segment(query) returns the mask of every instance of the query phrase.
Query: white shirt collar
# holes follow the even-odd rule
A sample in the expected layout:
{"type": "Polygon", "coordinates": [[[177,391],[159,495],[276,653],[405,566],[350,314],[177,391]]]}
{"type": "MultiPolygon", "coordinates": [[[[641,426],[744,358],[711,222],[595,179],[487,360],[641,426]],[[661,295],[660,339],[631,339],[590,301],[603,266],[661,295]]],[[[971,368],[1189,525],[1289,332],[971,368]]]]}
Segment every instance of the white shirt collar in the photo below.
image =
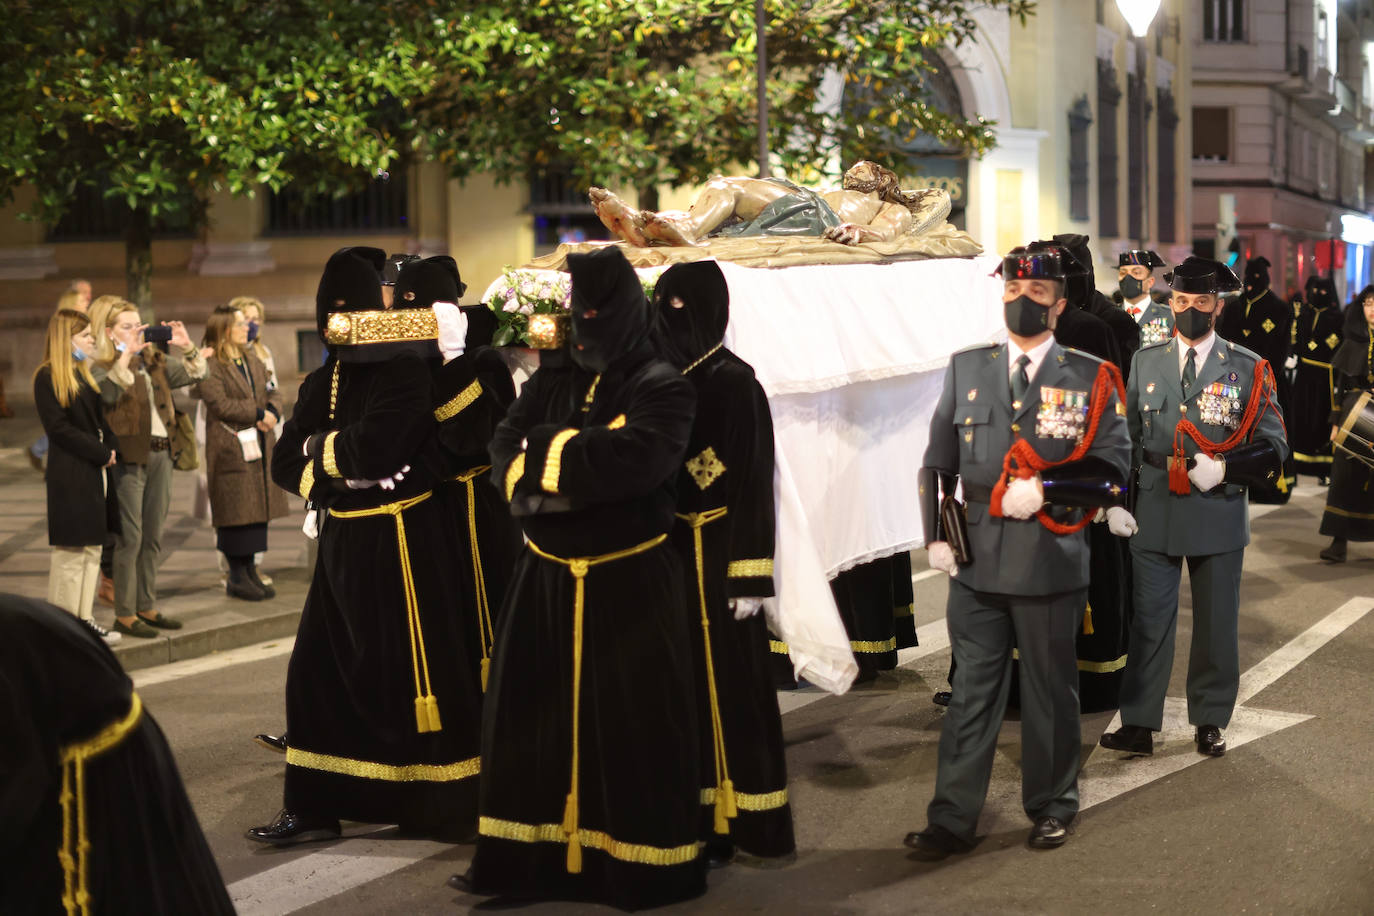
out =
{"type": "Polygon", "coordinates": [[[1028,351],[1024,351],[1013,341],[1008,338],[1008,379],[1016,372],[1015,362],[1024,354],[1030,359],[1026,369],[1028,379],[1034,379],[1041,364],[1054,342],[1052,333],[1045,341],[1028,351]]]}
{"type": "MultiPolygon", "coordinates": [[[[1194,367],[1196,373],[1200,374],[1214,345],[1216,338],[1215,331],[1210,331],[1203,340],[1192,346],[1196,351],[1194,367]]],[[[1187,352],[1191,345],[1181,338],[1176,338],[1176,343],[1178,347],[1178,362],[1179,372],[1181,377],[1187,357],[1187,352]]]]}
{"type": "Polygon", "coordinates": [[[1137,302],[1132,303],[1123,299],[1123,307],[1129,315],[1134,307],[1140,310],[1137,314],[1131,315],[1138,324],[1143,324],[1148,309],[1153,301],[1148,293],[1137,302]]]}

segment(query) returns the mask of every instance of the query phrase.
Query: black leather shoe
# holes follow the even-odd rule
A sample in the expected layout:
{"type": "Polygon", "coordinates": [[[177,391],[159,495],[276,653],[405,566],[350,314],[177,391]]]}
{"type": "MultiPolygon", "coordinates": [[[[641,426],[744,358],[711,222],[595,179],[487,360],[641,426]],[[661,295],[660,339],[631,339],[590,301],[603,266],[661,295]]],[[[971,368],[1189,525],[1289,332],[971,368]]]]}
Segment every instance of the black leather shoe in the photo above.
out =
{"type": "Polygon", "coordinates": [[[245,568],[231,568],[226,581],[226,594],[230,597],[251,601],[258,601],[265,600],[268,596],[264,589],[256,583],[245,568]]]}
{"type": "Polygon", "coordinates": [[[1063,845],[1072,829],[1066,824],[1053,816],[1043,816],[1036,819],[1027,839],[1029,847],[1037,849],[1052,849],[1063,845]]]}
{"type": "Polygon", "coordinates": [[[139,612],[137,615],[142,621],[155,628],[172,630],[182,628],[183,624],[180,620],[168,617],[159,612],[153,611],[154,616],[146,616],[143,612],[139,612]]]}
{"type": "Polygon", "coordinates": [[[1195,738],[1198,753],[1215,757],[1224,756],[1226,749],[1226,742],[1219,727],[1211,725],[1202,725],[1197,728],[1195,738]]]}
{"type": "Polygon", "coordinates": [[[1130,725],[1123,725],[1118,731],[1104,733],[1100,739],[1101,746],[1135,755],[1151,756],[1153,752],[1152,730],[1146,727],[1130,725]]]}
{"type": "Polygon", "coordinates": [[[248,568],[248,577],[264,594],[267,599],[275,598],[277,594],[274,587],[263,580],[255,565],[248,568]]]}
{"type": "Polygon", "coordinates": [[[1319,553],[1319,557],[1326,561],[1334,563],[1341,563],[1347,561],[1347,541],[1343,538],[1333,538],[1333,542],[1319,553]]]}
{"type": "Polygon", "coordinates": [[[717,837],[707,841],[703,850],[709,869],[716,869],[726,867],[734,860],[736,849],[734,843],[727,838],[717,837]]]}
{"type": "Polygon", "coordinates": [[[935,705],[943,707],[949,707],[952,697],[952,691],[937,691],[932,697],[932,701],[935,705]]]}
{"type": "Polygon", "coordinates": [[[973,845],[960,838],[941,825],[930,825],[923,831],[907,833],[903,843],[914,851],[911,857],[923,861],[931,862],[940,861],[953,854],[966,853],[973,845]]]}
{"type": "Polygon", "coordinates": [[[473,894],[472,885],[467,873],[462,874],[454,874],[449,877],[446,882],[447,886],[466,894],[473,894]]]}
{"type": "Polygon", "coordinates": [[[285,753],[287,749],[287,742],[286,735],[276,736],[264,733],[255,735],[253,740],[265,748],[281,753],[285,753]]]}
{"type": "Polygon", "coordinates": [[[306,842],[337,839],[342,832],[338,819],[313,818],[297,815],[282,809],[273,822],[267,825],[252,828],[247,831],[246,836],[250,840],[276,846],[283,846],[306,842]]]}

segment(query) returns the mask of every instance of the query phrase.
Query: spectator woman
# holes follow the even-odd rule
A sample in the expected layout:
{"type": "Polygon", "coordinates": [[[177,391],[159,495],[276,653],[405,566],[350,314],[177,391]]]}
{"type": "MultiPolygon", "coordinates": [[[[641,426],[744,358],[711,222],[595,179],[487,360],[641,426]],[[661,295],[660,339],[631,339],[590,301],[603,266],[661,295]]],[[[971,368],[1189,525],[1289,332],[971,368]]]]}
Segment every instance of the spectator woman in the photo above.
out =
{"type": "Polygon", "coordinates": [[[241,311],[248,323],[248,344],[244,349],[254,355],[263,362],[267,370],[270,390],[275,391],[278,386],[274,356],[266,344],[263,334],[265,323],[265,314],[264,307],[260,300],[251,296],[239,296],[230,300],[229,307],[241,311]]]}
{"type": "Polygon", "coordinates": [[[194,346],[181,322],[163,322],[172,331],[167,354],[147,342],[137,308],[127,300],[102,296],[91,305],[91,319],[99,349],[93,370],[111,426],[120,443],[117,482],[121,527],[114,550],[115,632],[147,639],[158,635],[158,629],[178,629],[182,624],[156,610],[156,578],[161,549],[161,534],[170,501],[173,460],[170,436],[175,424],[171,390],[192,384],[206,375],[205,355],[194,346]]]}
{"type": "Polygon", "coordinates": [[[231,305],[217,307],[207,322],[203,345],[213,351],[207,375],[195,391],[206,407],[206,465],[211,513],[216,528],[217,546],[228,562],[227,595],[253,601],[276,596],[272,587],[261,579],[254,556],[266,550],[268,521],[288,514],[285,492],[270,482],[269,471],[276,426],[280,419],[280,402],[266,366],[248,345],[250,323],[243,311],[231,305]]]}
{"type": "Polygon", "coordinates": [[[118,508],[109,476],[116,463],[117,440],[104,415],[99,391],[89,364],[97,348],[88,317],[74,309],[60,309],[49,320],[43,359],[33,379],[35,407],[50,442],[46,480],[49,539],[52,550],[47,600],[73,614],[110,645],[121,639],[95,622],[92,609],[99,573],[100,554],[107,532],[118,528],[118,508]]]}

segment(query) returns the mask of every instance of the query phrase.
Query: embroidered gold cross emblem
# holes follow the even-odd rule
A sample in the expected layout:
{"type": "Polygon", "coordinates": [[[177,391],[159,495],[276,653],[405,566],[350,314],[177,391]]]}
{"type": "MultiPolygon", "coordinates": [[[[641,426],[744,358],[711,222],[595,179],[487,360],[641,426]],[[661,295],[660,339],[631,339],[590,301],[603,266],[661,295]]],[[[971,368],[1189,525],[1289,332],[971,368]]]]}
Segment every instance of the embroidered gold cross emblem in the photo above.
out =
{"type": "Polygon", "coordinates": [[[1334,333],[1331,333],[1325,341],[1329,349],[1335,349],[1340,343],[1340,337],[1334,333]]]}
{"type": "Polygon", "coordinates": [[[1272,320],[1267,317],[1261,326],[1265,333],[1272,333],[1276,326],[1272,320]]]}
{"type": "Polygon", "coordinates": [[[698,455],[686,462],[686,468],[699,488],[705,490],[726,471],[726,467],[718,458],[712,447],[708,446],[698,455]]]}

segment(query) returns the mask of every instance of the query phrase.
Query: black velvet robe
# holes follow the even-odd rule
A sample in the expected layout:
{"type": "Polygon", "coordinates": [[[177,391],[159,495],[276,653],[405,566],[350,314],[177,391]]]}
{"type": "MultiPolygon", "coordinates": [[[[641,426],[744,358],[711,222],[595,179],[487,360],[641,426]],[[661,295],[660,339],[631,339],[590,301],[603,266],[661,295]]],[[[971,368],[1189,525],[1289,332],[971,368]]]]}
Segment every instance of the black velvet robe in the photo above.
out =
{"type": "Polygon", "coordinates": [[[1328,419],[1331,411],[1338,406],[1335,400],[1336,379],[1330,363],[1341,341],[1343,319],[1340,308],[1335,304],[1319,307],[1309,302],[1303,304],[1297,317],[1294,338],[1294,352],[1299,358],[1292,395],[1293,411],[1284,416],[1297,471],[1323,477],[1331,474],[1332,452],[1328,419]]]}
{"type": "Polygon", "coordinates": [[[84,804],[86,837],[85,886],[92,913],[183,914],[234,914],[234,910],[210,850],[187,797],[166,739],[148,709],[133,719],[134,687],[111,651],[84,623],[65,611],[39,600],[0,594],[0,780],[0,914],[62,914],[65,879],[58,851],[64,847],[62,751],[124,721],[130,725],[116,742],[83,764],[83,786],[67,766],[72,796],[66,847],[77,865],[77,812],[84,804]]]}
{"type": "Polygon", "coordinates": [[[692,385],[642,341],[596,377],[581,368],[540,369],[529,379],[491,441],[492,479],[511,500],[530,542],[521,554],[500,615],[485,707],[479,835],[469,880],[477,894],[587,899],[632,910],[690,898],[705,891],[704,864],[697,845],[700,802],[698,735],[684,574],[681,559],[667,539],[676,519],[676,481],[690,434],[695,401],[692,385]],[[577,567],[548,557],[586,561],[579,632],[577,567]]]}
{"type": "MultiPolygon", "coordinates": [[[[1359,541],[1374,541],[1374,468],[1337,449],[1333,449],[1331,480],[1320,528],[1321,535],[1359,541]]],[[[1359,298],[1347,308],[1344,330],[1345,338],[1333,361],[1338,385],[1337,400],[1340,407],[1329,416],[1329,425],[1339,425],[1362,391],[1374,392],[1374,367],[1370,360],[1370,327],[1365,321],[1359,298]]]]}
{"type": "Polygon", "coordinates": [[[321,519],[318,557],[287,675],[287,766],[284,806],[298,813],[384,823],[448,838],[470,836],[476,820],[481,692],[477,667],[453,662],[481,657],[475,633],[453,605],[462,591],[455,519],[433,491],[442,481],[430,364],[416,355],[363,363],[330,361],[307,377],[271,462],[274,482],[330,512],[321,519]],[[381,479],[408,465],[411,472],[394,490],[347,488],[344,479],[381,479]],[[399,515],[387,513],[344,518],[334,512],[366,512],[413,500],[399,515]],[[413,587],[415,618],[407,598],[407,571],[413,587]],[[438,708],[437,724],[427,711],[432,704],[438,708]],[[404,550],[397,523],[404,524],[404,550]]]}
{"type": "MultiPolygon", "coordinates": [[[[1292,351],[1293,309],[1266,287],[1257,295],[1242,294],[1240,298],[1228,302],[1217,322],[1216,330],[1219,336],[1252,350],[1270,363],[1276,377],[1280,406],[1291,402],[1291,385],[1285,364],[1292,351]]],[[[1282,505],[1288,501],[1297,482],[1294,459],[1291,454],[1284,460],[1283,487],[1250,485],[1249,491],[1250,502],[1282,505]]]]}

